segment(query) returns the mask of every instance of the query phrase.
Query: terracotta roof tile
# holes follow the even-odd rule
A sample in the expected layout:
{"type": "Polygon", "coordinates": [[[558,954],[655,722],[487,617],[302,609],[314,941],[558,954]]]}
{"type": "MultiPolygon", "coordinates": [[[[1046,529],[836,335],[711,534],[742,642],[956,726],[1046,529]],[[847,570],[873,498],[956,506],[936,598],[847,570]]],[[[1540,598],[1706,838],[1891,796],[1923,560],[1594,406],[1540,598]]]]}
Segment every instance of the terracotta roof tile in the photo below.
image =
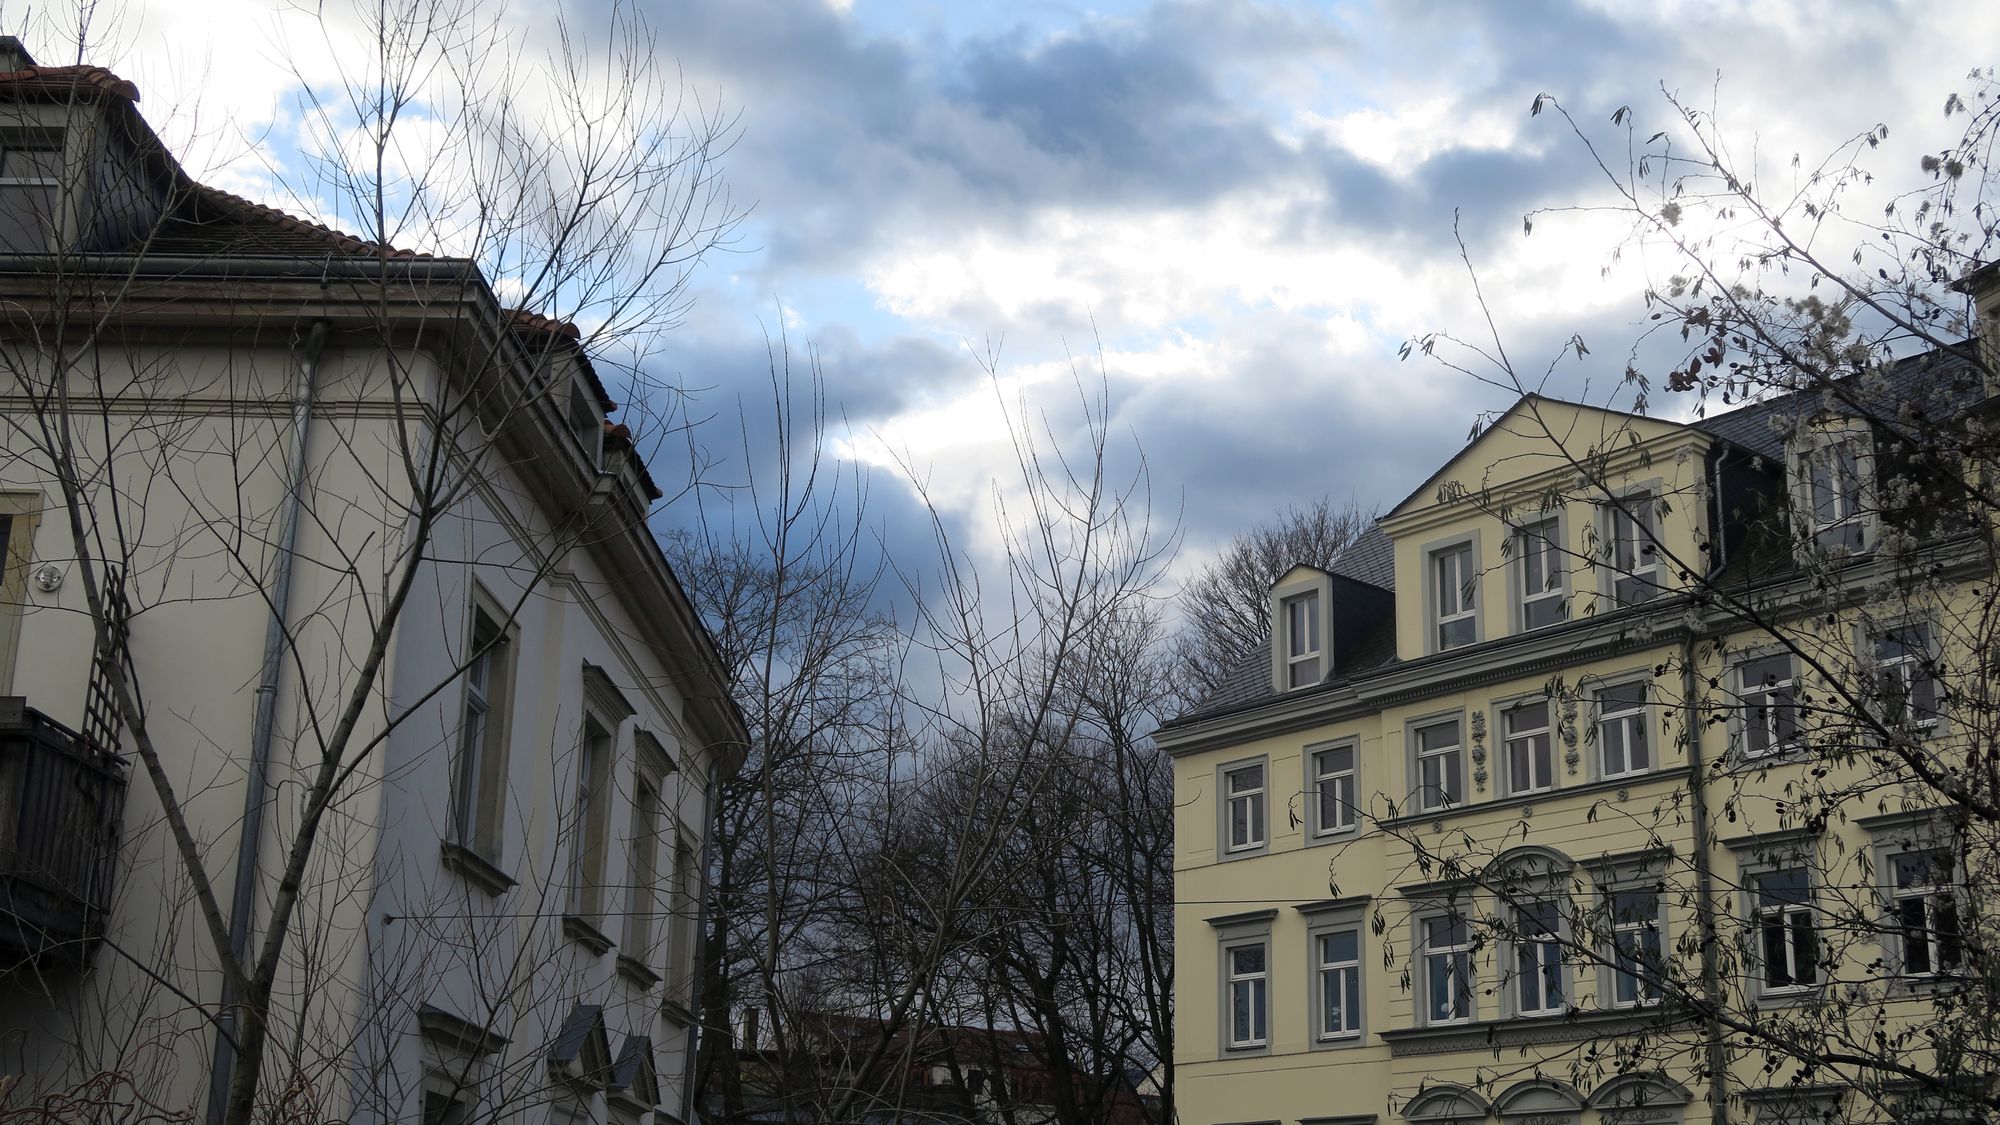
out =
{"type": "Polygon", "coordinates": [[[18,89],[58,92],[82,89],[92,89],[135,102],[140,101],[140,93],[135,84],[102,67],[83,65],[67,66],[30,66],[10,72],[0,73],[0,84],[18,89]]]}
{"type": "MultiPolygon", "coordinates": [[[[196,209],[221,212],[224,216],[266,223],[287,234],[301,235],[321,241],[330,249],[357,256],[375,256],[383,251],[380,245],[311,221],[299,218],[280,210],[206,185],[194,184],[196,209]]],[[[387,257],[414,260],[430,260],[433,255],[388,247],[387,257]]]]}
{"type": "Polygon", "coordinates": [[[506,314],[516,327],[558,335],[571,341],[580,341],[583,333],[573,321],[553,318],[522,308],[506,309],[506,314]]]}

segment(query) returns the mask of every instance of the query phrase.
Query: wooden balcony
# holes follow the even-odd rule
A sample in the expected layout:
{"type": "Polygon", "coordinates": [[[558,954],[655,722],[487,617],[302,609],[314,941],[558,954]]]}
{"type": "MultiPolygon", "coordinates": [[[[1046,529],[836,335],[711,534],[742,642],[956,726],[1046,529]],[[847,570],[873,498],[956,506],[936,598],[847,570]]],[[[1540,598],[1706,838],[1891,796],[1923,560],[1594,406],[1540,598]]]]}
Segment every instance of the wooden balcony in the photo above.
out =
{"type": "Polygon", "coordinates": [[[0,973],[30,958],[45,966],[83,966],[102,937],[112,893],[127,779],[126,762],[110,751],[15,699],[0,699],[0,973]]]}

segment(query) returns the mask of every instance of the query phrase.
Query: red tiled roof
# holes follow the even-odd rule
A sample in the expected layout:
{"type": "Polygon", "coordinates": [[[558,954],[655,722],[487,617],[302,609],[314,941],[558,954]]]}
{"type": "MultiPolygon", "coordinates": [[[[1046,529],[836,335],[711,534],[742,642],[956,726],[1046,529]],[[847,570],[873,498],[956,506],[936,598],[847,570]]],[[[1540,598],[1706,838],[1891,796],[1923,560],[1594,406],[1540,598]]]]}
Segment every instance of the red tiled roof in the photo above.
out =
{"type": "MultiPolygon", "coordinates": [[[[193,184],[196,209],[213,209],[228,217],[266,223],[282,233],[302,236],[322,242],[330,249],[347,254],[366,257],[381,255],[384,249],[380,245],[311,221],[299,218],[281,210],[202,184],[193,184]]],[[[385,256],[408,260],[431,260],[433,255],[388,246],[385,256]]]]}
{"type": "Polygon", "coordinates": [[[89,88],[137,103],[141,95],[135,84],[119,77],[105,68],[85,65],[66,66],[31,66],[0,74],[0,83],[15,87],[58,92],[89,88]]]}
{"type": "Polygon", "coordinates": [[[575,323],[569,320],[552,318],[526,309],[516,308],[506,310],[506,314],[517,328],[550,333],[572,341],[581,341],[581,331],[575,323]]]}

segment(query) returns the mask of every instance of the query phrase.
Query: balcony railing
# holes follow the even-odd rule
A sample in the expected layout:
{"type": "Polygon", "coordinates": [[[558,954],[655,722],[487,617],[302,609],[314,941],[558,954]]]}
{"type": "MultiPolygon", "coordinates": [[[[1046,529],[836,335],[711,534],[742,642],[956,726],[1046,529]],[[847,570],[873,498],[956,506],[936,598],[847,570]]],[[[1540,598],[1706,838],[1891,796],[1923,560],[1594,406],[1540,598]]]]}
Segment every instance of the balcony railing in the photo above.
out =
{"type": "Polygon", "coordinates": [[[0,971],[28,957],[49,964],[82,965],[101,939],[112,894],[126,783],[126,765],[117,755],[15,699],[0,699],[0,971]]]}

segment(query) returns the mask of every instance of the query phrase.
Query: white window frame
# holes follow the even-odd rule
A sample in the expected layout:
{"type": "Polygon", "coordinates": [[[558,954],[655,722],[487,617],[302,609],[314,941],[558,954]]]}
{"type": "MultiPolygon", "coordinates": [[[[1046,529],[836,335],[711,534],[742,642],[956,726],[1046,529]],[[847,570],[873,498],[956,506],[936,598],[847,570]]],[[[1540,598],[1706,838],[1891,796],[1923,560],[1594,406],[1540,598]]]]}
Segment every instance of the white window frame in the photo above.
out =
{"type": "Polygon", "coordinates": [[[1649,681],[1638,679],[1599,685],[1595,690],[1597,761],[1600,778],[1606,780],[1642,776],[1657,768],[1650,730],[1651,686],[1649,681]],[[1623,761],[1622,768],[1613,770],[1609,755],[1612,743],[1606,734],[1613,729],[1618,731],[1623,761]],[[1611,695],[1637,687],[1639,694],[1638,703],[1612,699],[1611,695]],[[1635,744],[1644,747],[1645,765],[1633,765],[1635,744]]]}
{"type": "Polygon", "coordinates": [[[1554,735],[1555,723],[1555,707],[1552,700],[1531,698],[1517,701],[1500,708],[1499,715],[1502,734],[1501,767],[1509,796],[1521,796],[1548,793],[1554,790],[1556,782],[1554,735]],[[1543,720],[1540,726],[1515,729],[1516,717],[1537,706],[1543,710],[1543,720]],[[1515,766],[1517,754],[1524,751],[1529,755],[1529,784],[1517,787],[1515,766]],[[1544,776],[1535,779],[1534,768],[1537,739],[1544,776]]]}
{"type": "Polygon", "coordinates": [[[1730,689],[1736,697],[1736,712],[1733,725],[1738,734],[1738,755],[1745,763],[1781,758],[1804,745],[1804,730],[1798,697],[1799,679],[1796,655],[1783,649],[1749,653],[1731,664],[1728,674],[1730,689]],[[1786,664],[1786,675],[1771,682],[1747,683],[1745,677],[1753,667],[1781,658],[1786,664]],[[1791,734],[1781,738],[1781,714],[1787,710],[1791,712],[1791,734]],[[1761,748],[1753,745],[1752,732],[1760,732],[1765,742],[1761,748]],[[1787,700],[1783,705],[1773,705],[1772,700],[1782,692],[1787,700]]]}
{"type": "Polygon", "coordinates": [[[1937,731],[1942,721],[1941,684],[1934,668],[1939,660],[1935,629],[1928,620],[1917,619],[1877,627],[1865,632],[1861,639],[1867,683],[1867,695],[1884,725],[1903,728],[1921,735],[1937,731]],[[1929,717],[1911,720],[1889,712],[1889,695],[1883,681],[1890,677],[1897,679],[1900,689],[1897,695],[1906,714],[1916,714],[1911,706],[1913,693],[1920,676],[1927,683],[1931,697],[1929,717]],[[1916,643],[1900,642],[1905,650],[1902,654],[1884,659],[1880,647],[1897,635],[1916,635],[1916,643]]]}
{"type": "Polygon", "coordinates": [[[1660,510],[1662,491],[1656,484],[1631,489],[1605,505],[1606,541],[1608,545],[1607,592],[1614,607],[1638,605],[1653,600],[1665,591],[1661,578],[1661,529],[1663,525],[1660,510]],[[1630,593],[1645,590],[1644,596],[1634,597],[1630,593]]]}
{"type": "MultiPolygon", "coordinates": [[[[1884,888],[1891,908],[1887,926],[1895,944],[1895,962],[1899,975],[1911,981],[1954,977],[1962,970],[1965,957],[1964,908],[1957,891],[1960,881],[1959,866],[1948,846],[1901,847],[1886,853],[1884,888]],[[1942,858],[1946,880],[1904,885],[1898,876],[1898,860],[1925,856],[1942,858]],[[1913,903],[1921,909],[1925,968],[1913,969],[1911,955],[1912,931],[1904,917],[1904,908],[1913,903]],[[1950,917],[1953,935],[1948,944],[1938,920],[1941,914],[1950,917]],[[1946,948],[1955,949],[1950,965],[1944,964],[1946,948]]],[[[1935,862],[1927,866],[1934,873],[1940,869],[1935,862]]]]}
{"type": "Polygon", "coordinates": [[[1461,539],[1426,551],[1426,564],[1430,597],[1430,638],[1432,651],[1443,651],[1475,644],[1479,641],[1478,592],[1480,577],[1478,545],[1475,539],[1461,539]],[[1469,625],[1469,635],[1463,640],[1449,640],[1448,629],[1461,624],[1469,625]]]}
{"type": "Polygon", "coordinates": [[[1562,945],[1565,924],[1559,898],[1536,898],[1511,906],[1513,930],[1509,943],[1512,961],[1506,993],[1512,1006],[1512,1015],[1523,1018],[1542,1018],[1560,1015],[1568,1009],[1570,983],[1562,945]],[[1546,930],[1528,928],[1545,923],[1534,915],[1547,910],[1546,930]]]}
{"type": "Polygon", "coordinates": [[[1285,650],[1286,686],[1289,691],[1312,686],[1324,679],[1322,616],[1319,590],[1309,590],[1283,598],[1280,603],[1282,613],[1285,650]],[[1302,644],[1302,637],[1309,645],[1302,644]]]}
{"type": "Polygon", "coordinates": [[[1304,756],[1307,772],[1305,793],[1310,835],[1317,840],[1352,834],[1358,827],[1360,806],[1359,771],[1359,744],[1352,739],[1307,747],[1304,756]],[[1343,753],[1347,756],[1345,768],[1330,768],[1322,763],[1323,757],[1336,757],[1343,753]],[[1337,810],[1331,824],[1326,817],[1329,782],[1333,791],[1330,796],[1337,810]]]}
{"type": "Polygon", "coordinates": [[[1817,551],[1861,554],[1875,547],[1876,536],[1873,435],[1866,423],[1849,419],[1822,425],[1797,436],[1790,451],[1793,505],[1804,534],[1800,537],[1803,545],[1817,551]],[[1844,450],[1852,458],[1851,490],[1838,488],[1838,470],[1825,471],[1831,510],[1822,518],[1819,496],[1822,470],[1844,450]]]}
{"type": "Polygon", "coordinates": [[[1464,807],[1466,803],[1465,790],[1465,719],[1462,713],[1412,721],[1408,734],[1412,766],[1413,805],[1417,813],[1443,812],[1464,807]],[[1446,726],[1455,727],[1455,742],[1427,749],[1423,734],[1446,726]],[[1426,780],[1426,766],[1432,759],[1441,762],[1438,771],[1440,781],[1450,778],[1450,786],[1440,785],[1438,789],[1456,791],[1434,793],[1426,780]]]}
{"type": "Polygon", "coordinates": [[[1653,959],[1655,971],[1664,965],[1666,950],[1663,917],[1663,896],[1657,886],[1610,886],[1603,890],[1606,930],[1610,943],[1608,960],[1610,964],[1609,1005],[1614,1008],[1627,1009],[1649,1007],[1660,1003],[1661,993],[1657,980],[1650,980],[1622,967],[1629,960],[1638,961],[1649,956],[1653,959]],[[1644,895],[1652,900],[1652,913],[1644,918],[1624,918],[1619,908],[1619,898],[1631,895],[1644,895]],[[1628,984],[1632,992],[1630,999],[1621,994],[1628,984]],[[1634,948],[1628,955],[1627,942],[1634,948]]]}
{"type": "Polygon", "coordinates": [[[1764,996],[1780,996],[1810,993],[1820,986],[1818,961],[1820,938],[1815,889],[1809,867],[1801,863],[1780,865],[1758,870],[1747,876],[1757,992],[1764,996]],[[1764,880],[1796,874],[1804,886],[1804,902],[1767,903],[1764,880]],[[1784,954],[1786,983],[1772,983],[1769,934],[1774,925],[1780,928],[1780,947],[1784,954]],[[1801,922],[1812,943],[1811,958],[1801,964],[1797,940],[1801,922]],[[1810,979],[1800,980],[1801,970],[1811,973],[1810,979]]]}
{"type": "Polygon", "coordinates": [[[1362,928],[1357,922],[1313,930],[1309,935],[1313,964],[1313,1036],[1318,1043],[1327,1044],[1360,1039],[1364,1026],[1361,989],[1362,928]],[[1329,1016],[1333,1009],[1327,1002],[1330,979],[1341,981],[1340,1028],[1329,1028],[1329,1016]],[[1336,959],[1328,955],[1328,943],[1332,938],[1350,937],[1354,942],[1353,957],[1336,959]]]}
{"type": "Polygon", "coordinates": [[[1447,1026],[1470,1023],[1477,1016],[1477,992],[1472,963],[1472,924],[1467,916],[1457,911],[1435,911],[1418,915],[1414,920],[1415,938],[1420,960],[1418,979],[1420,991],[1418,1013],[1422,1026],[1447,1026]],[[1432,973],[1438,959],[1449,960],[1442,977],[1447,991],[1445,1010],[1454,1014],[1439,1017],[1434,1009],[1438,999],[1432,973]],[[1432,939],[1435,921],[1462,928],[1462,939],[1434,946],[1432,939]]]}
{"type": "Polygon", "coordinates": [[[1528,632],[1560,625],[1568,620],[1569,579],[1563,540],[1564,522],[1557,512],[1518,525],[1513,532],[1515,577],[1513,584],[1517,632],[1528,632]],[[1557,607],[1553,620],[1537,624],[1530,621],[1534,610],[1550,602],[1557,607]],[[1532,590],[1531,559],[1539,563],[1544,573],[1541,590],[1532,590]],[[1553,585],[1547,579],[1552,570],[1554,578],[1553,585]]]}
{"type": "Polygon", "coordinates": [[[1268,760],[1261,757],[1222,765],[1218,770],[1218,788],[1220,819],[1219,852],[1226,857],[1258,853],[1268,847],[1270,834],[1269,806],[1270,780],[1268,760]],[[1232,788],[1234,777],[1253,770],[1259,773],[1257,786],[1238,791],[1232,788]],[[1246,837],[1239,842],[1235,837],[1236,809],[1240,802],[1249,814],[1245,820],[1246,837]]]}
{"type": "Polygon", "coordinates": [[[608,822],[611,798],[611,779],[616,753],[617,724],[608,724],[594,714],[587,713],[579,732],[570,862],[566,914],[597,926],[606,908],[604,903],[606,854],[609,844],[608,822]]]}
{"type": "Polygon", "coordinates": [[[1225,986],[1223,1020],[1225,1032],[1225,1050],[1232,1052],[1268,1049],[1270,1042],[1270,1025],[1271,943],[1268,934],[1253,938],[1225,941],[1222,946],[1225,986]],[[1251,949],[1259,951],[1263,958],[1263,968],[1250,972],[1238,972],[1235,953],[1251,949]],[[1239,1036],[1236,1018],[1236,1002],[1240,989],[1250,998],[1249,1013],[1251,1018],[1245,1035],[1239,1036]]]}

